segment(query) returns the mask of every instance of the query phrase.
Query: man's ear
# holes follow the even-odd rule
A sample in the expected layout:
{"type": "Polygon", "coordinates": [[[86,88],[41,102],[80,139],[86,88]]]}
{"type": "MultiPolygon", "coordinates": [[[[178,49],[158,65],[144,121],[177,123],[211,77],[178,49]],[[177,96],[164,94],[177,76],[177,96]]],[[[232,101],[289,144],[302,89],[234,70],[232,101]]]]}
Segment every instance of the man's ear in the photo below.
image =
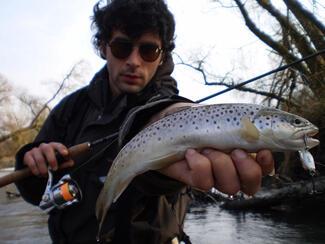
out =
{"type": "Polygon", "coordinates": [[[105,43],[101,43],[99,50],[100,52],[100,57],[106,60],[106,47],[105,43]]]}
{"type": "Polygon", "coordinates": [[[166,56],[165,58],[165,52],[163,52],[160,58],[161,58],[159,64],[159,66],[163,64],[165,60],[166,56]]]}

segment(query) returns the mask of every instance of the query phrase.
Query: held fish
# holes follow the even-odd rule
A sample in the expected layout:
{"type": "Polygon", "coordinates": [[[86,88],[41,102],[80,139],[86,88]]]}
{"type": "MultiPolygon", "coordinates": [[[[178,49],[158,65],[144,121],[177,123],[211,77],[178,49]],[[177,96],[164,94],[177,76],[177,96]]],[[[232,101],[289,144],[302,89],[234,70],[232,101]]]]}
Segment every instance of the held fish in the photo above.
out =
{"type": "Polygon", "coordinates": [[[96,208],[96,214],[101,226],[111,204],[116,201],[134,177],[147,171],[160,169],[184,158],[185,152],[188,148],[213,148],[227,152],[238,147],[249,152],[255,152],[261,149],[269,149],[273,151],[299,151],[312,148],[320,143],[317,139],[310,138],[318,132],[318,128],[302,117],[276,109],[253,104],[233,104],[197,105],[193,106],[169,115],[155,122],[141,131],[124,146],[115,159],[107,176],[102,190],[98,198],[96,208]]]}

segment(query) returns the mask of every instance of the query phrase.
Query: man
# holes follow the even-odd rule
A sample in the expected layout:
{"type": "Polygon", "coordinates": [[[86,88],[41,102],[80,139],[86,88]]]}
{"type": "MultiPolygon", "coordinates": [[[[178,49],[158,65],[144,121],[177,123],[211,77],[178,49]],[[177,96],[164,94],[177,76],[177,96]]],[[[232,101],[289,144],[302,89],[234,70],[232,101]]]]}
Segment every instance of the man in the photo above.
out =
{"type": "MultiPolygon", "coordinates": [[[[93,24],[95,28],[94,43],[102,58],[107,61],[105,67],[96,74],[90,84],[63,99],[52,111],[34,142],[23,147],[17,154],[16,168],[29,167],[35,175],[16,184],[25,200],[33,204],[39,204],[47,181],[46,175],[49,166],[54,172],[54,177],[56,181],[67,173],[73,173],[73,178],[79,185],[83,194],[83,200],[62,210],[55,209],[49,213],[49,232],[54,243],[96,243],[98,225],[95,215],[95,203],[103,184],[100,179],[106,175],[113,160],[122,146],[150,121],[157,119],[190,101],[177,95],[176,83],[170,75],[174,69],[171,55],[174,45],[173,41],[175,25],[173,17],[163,0],[116,0],[103,7],[95,4],[93,24]],[[67,147],[83,142],[92,141],[119,131],[120,145],[113,139],[105,144],[112,145],[104,151],[105,145],[94,149],[89,158],[96,156],[94,160],[78,168],[86,159],[70,159],[67,147]],[[55,154],[57,152],[66,159],[59,167],[55,154]]],[[[241,150],[235,150],[230,155],[208,148],[200,153],[191,148],[186,152],[185,159],[157,172],[148,172],[135,178],[117,202],[109,210],[107,219],[99,236],[102,243],[170,243],[176,240],[188,240],[182,229],[188,200],[186,184],[206,191],[214,187],[225,193],[234,194],[240,190],[248,194],[254,194],[259,188],[262,175],[270,172],[273,168],[273,159],[270,152],[265,150],[258,153],[256,161],[241,150]]]]}

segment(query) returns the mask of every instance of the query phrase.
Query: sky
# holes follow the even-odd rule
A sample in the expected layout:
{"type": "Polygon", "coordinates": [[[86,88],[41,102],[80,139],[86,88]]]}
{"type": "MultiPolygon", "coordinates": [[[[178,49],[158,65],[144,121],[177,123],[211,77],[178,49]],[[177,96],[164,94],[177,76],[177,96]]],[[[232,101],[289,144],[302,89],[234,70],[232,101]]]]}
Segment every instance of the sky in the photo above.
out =
{"type": "MultiPolygon", "coordinates": [[[[93,5],[98,1],[92,0],[58,0],[54,1],[44,0],[12,0],[2,2],[0,12],[0,73],[7,78],[12,85],[40,97],[50,97],[53,92],[53,86],[49,86],[49,82],[62,80],[75,63],[84,60],[83,71],[83,80],[86,85],[93,75],[104,65],[104,61],[95,52],[91,43],[92,32],[90,26],[93,5]]],[[[272,66],[267,57],[269,50],[255,36],[248,31],[241,16],[236,10],[221,8],[210,0],[168,0],[167,3],[176,20],[176,47],[174,51],[186,61],[194,60],[194,58],[207,56],[205,66],[207,70],[217,76],[222,76],[231,71],[240,71],[241,79],[247,79],[268,71],[272,66]]],[[[177,64],[173,76],[178,82],[180,95],[196,100],[225,88],[207,86],[203,85],[202,75],[187,67],[177,64]]],[[[215,99],[211,99],[205,103],[243,102],[249,102],[253,101],[252,97],[238,92],[230,92],[215,99]]],[[[175,63],[179,61],[175,55],[174,59],[175,63]]]]}

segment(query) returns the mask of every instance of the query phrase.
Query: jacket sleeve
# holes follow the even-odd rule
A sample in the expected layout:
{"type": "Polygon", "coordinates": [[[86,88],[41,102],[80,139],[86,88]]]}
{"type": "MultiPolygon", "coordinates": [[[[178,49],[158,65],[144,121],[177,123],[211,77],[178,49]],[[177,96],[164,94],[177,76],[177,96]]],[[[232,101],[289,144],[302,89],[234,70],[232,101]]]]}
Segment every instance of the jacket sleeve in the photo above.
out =
{"type": "MultiPolygon", "coordinates": [[[[150,102],[131,111],[122,125],[120,129],[119,136],[119,142],[120,148],[128,142],[138,132],[142,129],[143,125],[147,123],[149,118],[154,115],[158,113],[162,110],[171,105],[178,102],[193,102],[185,98],[176,95],[163,98],[159,97],[151,99],[150,102]]],[[[178,193],[180,191],[185,187],[185,184],[164,175],[163,175],[156,171],[149,171],[145,173],[136,177],[133,183],[140,191],[147,195],[166,195],[178,193]]]]}
{"type": "MultiPolygon", "coordinates": [[[[27,144],[25,145],[17,152],[16,157],[15,170],[22,169],[26,167],[23,162],[24,155],[28,151],[44,142],[62,142],[64,145],[64,139],[66,131],[66,119],[63,115],[66,108],[67,97],[58,104],[51,112],[44,123],[39,133],[36,137],[33,143],[27,144]]],[[[38,205],[44,192],[48,178],[44,178],[35,176],[31,176],[27,178],[19,181],[15,183],[17,188],[24,199],[26,201],[34,205],[38,205]]]]}

